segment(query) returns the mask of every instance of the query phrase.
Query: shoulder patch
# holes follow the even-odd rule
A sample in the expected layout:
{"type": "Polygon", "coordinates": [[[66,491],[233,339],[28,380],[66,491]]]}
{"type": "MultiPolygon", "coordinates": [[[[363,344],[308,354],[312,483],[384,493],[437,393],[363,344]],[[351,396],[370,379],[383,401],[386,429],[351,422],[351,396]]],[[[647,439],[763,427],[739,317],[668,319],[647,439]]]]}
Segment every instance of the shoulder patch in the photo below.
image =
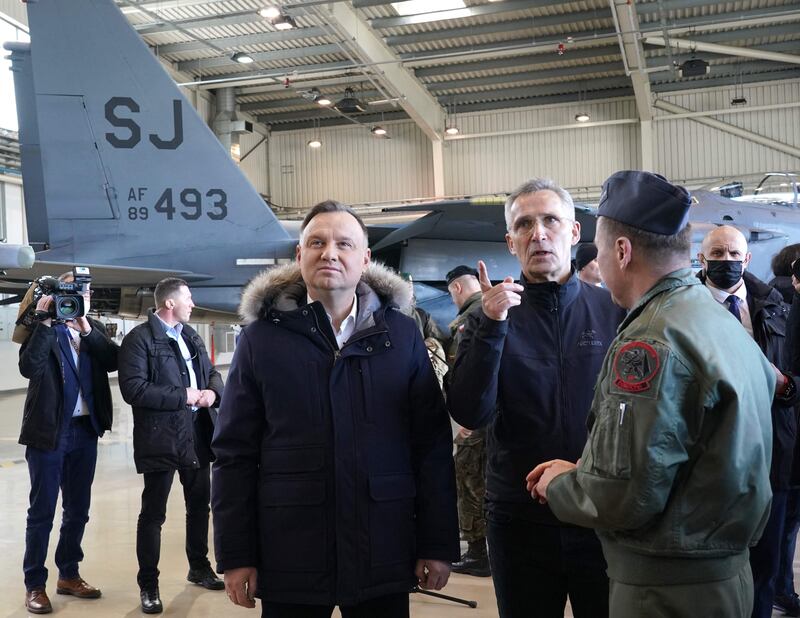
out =
{"type": "Polygon", "coordinates": [[[653,346],[641,341],[634,341],[625,344],[616,353],[613,364],[614,372],[614,385],[625,392],[640,393],[650,389],[654,379],[658,377],[661,367],[659,355],[653,346]]]}

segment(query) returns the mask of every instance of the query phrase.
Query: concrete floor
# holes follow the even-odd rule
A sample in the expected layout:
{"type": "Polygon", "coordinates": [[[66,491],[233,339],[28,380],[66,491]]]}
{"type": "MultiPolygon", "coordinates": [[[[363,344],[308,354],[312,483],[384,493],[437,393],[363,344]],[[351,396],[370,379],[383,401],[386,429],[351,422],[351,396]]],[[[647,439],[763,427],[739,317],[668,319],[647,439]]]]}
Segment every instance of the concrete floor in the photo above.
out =
{"type": "MultiPolygon", "coordinates": [[[[143,483],[133,466],[131,409],[122,401],[116,384],[112,382],[114,401],[114,430],[99,441],[97,472],[93,487],[93,503],[83,545],[85,559],[81,566],[81,574],[89,583],[102,589],[103,597],[97,600],[80,600],[55,594],[56,567],[52,561],[61,517],[57,514],[50,546],[48,592],[56,614],[63,617],[90,618],[141,617],[136,579],[135,532],[143,483]]],[[[4,568],[4,577],[0,579],[0,617],[28,617],[24,607],[24,587],[21,569],[29,485],[23,447],[17,444],[24,394],[18,392],[0,394],[0,408],[3,412],[0,427],[0,561],[4,568]]],[[[164,616],[201,618],[210,617],[260,616],[260,611],[248,611],[230,604],[223,592],[211,592],[186,582],[187,565],[184,550],[184,507],[177,479],[171,493],[162,539],[160,591],[165,607],[164,616]]],[[[454,574],[443,592],[450,595],[477,600],[479,608],[473,609],[421,595],[411,595],[411,615],[415,618],[494,618],[498,616],[491,578],[477,578],[454,574]]],[[[571,618],[572,614],[568,606],[565,617],[571,618]]]]}

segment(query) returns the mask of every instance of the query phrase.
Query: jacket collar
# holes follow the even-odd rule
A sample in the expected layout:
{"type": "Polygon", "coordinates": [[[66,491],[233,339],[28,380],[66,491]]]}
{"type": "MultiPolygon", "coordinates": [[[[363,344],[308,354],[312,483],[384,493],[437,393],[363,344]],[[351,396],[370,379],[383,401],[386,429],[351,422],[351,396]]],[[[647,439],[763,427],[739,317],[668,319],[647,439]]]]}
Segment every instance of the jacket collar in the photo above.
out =
{"type": "MultiPolygon", "coordinates": [[[[243,290],[239,313],[246,324],[266,317],[270,311],[291,312],[306,304],[307,292],[298,264],[294,263],[266,270],[254,278],[243,290]]],[[[412,285],[401,278],[386,266],[374,262],[367,268],[355,291],[358,298],[358,316],[356,322],[357,331],[369,326],[373,313],[383,306],[393,306],[407,314],[411,311],[413,292],[412,285]]]]}
{"type": "MultiPolygon", "coordinates": [[[[169,341],[169,337],[167,336],[164,324],[156,314],[155,316],[155,310],[151,308],[148,311],[148,325],[154,339],[169,341]]],[[[182,330],[182,336],[186,339],[194,336],[195,332],[188,324],[184,324],[182,330]]]]}
{"type": "Polygon", "coordinates": [[[476,292],[472,295],[464,302],[459,310],[457,315],[465,314],[470,311],[475,304],[481,302],[482,296],[482,292],[476,292]]]}
{"type": "MultiPolygon", "coordinates": [[[[752,314],[766,306],[779,305],[783,302],[783,296],[780,292],[754,275],[745,270],[743,274],[743,279],[748,299],[748,305],[752,314]]],[[[699,281],[705,284],[707,279],[701,269],[696,275],[699,281]]]]}
{"type": "Polygon", "coordinates": [[[654,298],[665,292],[685,286],[702,285],[702,283],[694,273],[690,267],[679,269],[668,274],[663,277],[652,286],[639,300],[635,306],[631,309],[618,328],[618,332],[623,331],[644,309],[654,298]]]}
{"type": "Polygon", "coordinates": [[[568,280],[563,285],[556,282],[533,283],[528,282],[523,273],[520,277],[520,281],[525,288],[524,293],[525,300],[530,303],[547,309],[551,311],[564,308],[568,306],[577,298],[581,284],[574,269],[573,269],[568,280]]]}

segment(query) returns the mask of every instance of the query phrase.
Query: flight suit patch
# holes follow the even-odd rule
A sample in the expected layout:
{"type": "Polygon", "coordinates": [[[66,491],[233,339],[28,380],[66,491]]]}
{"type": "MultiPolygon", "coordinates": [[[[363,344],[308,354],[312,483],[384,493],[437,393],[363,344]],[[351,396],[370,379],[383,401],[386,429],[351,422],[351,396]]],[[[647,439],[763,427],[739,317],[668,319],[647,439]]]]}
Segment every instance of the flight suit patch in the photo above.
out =
{"type": "Polygon", "coordinates": [[[651,389],[654,379],[658,377],[661,367],[661,363],[658,352],[649,344],[639,341],[625,343],[616,353],[613,364],[614,372],[614,386],[625,392],[634,393],[641,393],[651,389]]]}

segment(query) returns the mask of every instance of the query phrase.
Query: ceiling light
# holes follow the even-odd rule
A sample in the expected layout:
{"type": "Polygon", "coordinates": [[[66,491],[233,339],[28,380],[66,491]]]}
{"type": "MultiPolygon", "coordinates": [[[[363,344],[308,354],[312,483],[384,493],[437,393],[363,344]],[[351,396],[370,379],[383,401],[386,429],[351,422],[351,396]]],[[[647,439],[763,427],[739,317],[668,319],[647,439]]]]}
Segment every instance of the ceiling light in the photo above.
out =
{"type": "Polygon", "coordinates": [[[307,146],[311,148],[316,149],[321,148],[322,144],[321,140],[319,138],[316,138],[312,139],[307,142],[307,146]]]}
{"type": "Polygon", "coordinates": [[[332,105],[332,101],[325,95],[320,94],[315,97],[314,101],[319,105],[324,107],[332,105]]]}
{"type": "Polygon", "coordinates": [[[581,112],[575,115],[575,119],[577,122],[584,123],[589,121],[591,116],[587,113],[585,112],[581,112]]]}
{"type": "Polygon", "coordinates": [[[356,113],[365,111],[365,109],[361,102],[355,97],[353,89],[349,87],[347,87],[344,92],[344,96],[334,107],[339,111],[346,114],[356,113]]]}
{"type": "Polygon", "coordinates": [[[732,98],[730,102],[732,106],[739,106],[746,105],[747,103],[747,99],[743,96],[738,97],[732,98]]]}
{"type": "Polygon", "coordinates": [[[275,18],[271,20],[274,27],[278,30],[289,30],[297,27],[295,20],[291,16],[284,14],[280,14],[275,18]]]}
{"type": "Polygon", "coordinates": [[[466,6],[463,0],[406,0],[398,2],[391,2],[392,6],[399,15],[403,16],[457,9],[464,9],[466,6]]]}
{"type": "Polygon", "coordinates": [[[696,77],[708,74],[710,69],[708,62],[700,58],[692,58],[687,60],[678,66],[678,73],[681,78],[688,77],[696,77]]]}
{"type": "Polygon", "coordinates": [[[280,9],[274,6],[268,6],[259,10],[259,14],[263,17],[271,20],[277,18],[281,13],[280,9]]]}
{"type": "Polygon", "coordinates": [[[377,126],[374,126],[370,129],[372,134],[376,136],[382,136],[380,137],[387,135],[387,130],[379,125],[375,125],[377,126]]]}
{"type": "Polygon", "coordinates": [[[448,135],[457,135],[459,132],[459,128],[455,126],[450,126],[446,127],[445,132],[448,135]]]}
{"type": "Polygon", "coordinates": [[[231,60],[243,64],[249,64],[254,62],[254,60],[249,54],[242,52],[236,52],[231,56],[231,60]]]}

